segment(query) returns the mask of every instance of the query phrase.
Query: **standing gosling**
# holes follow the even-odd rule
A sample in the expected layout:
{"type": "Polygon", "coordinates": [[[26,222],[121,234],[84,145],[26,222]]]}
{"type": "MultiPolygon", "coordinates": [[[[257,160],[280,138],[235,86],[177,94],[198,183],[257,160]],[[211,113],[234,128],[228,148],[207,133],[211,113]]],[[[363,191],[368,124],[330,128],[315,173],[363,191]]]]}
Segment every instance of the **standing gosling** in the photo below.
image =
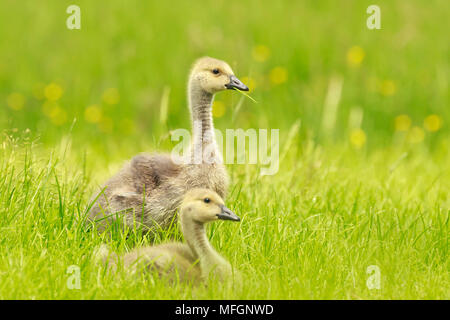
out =
{"type": "MultiPolygon", "coordinates": [[[[136,249],[124,255],[122,262],[124,267],[135,272],[148,270],[156,270],[160,276],[174,278],[178,277],[181,281],[198,280],[205,281],[211,277],[222,281],[233,276],[232,266],[220,255],[212,247],[207,237],[204,224],[222,219],[220,220],[240,221],[240,218],[224,205],[222,198],[216,192],[206,189],[194,189],[187,192],[181,204],[179,217],[182,231],[186,244],[180,243],[170,243],[136,249]]],[[[111,268],[115,269],[118,262],[117,255],[112,259],[106,259],[110,256],[107,250],[100,250],[99,255],[111,268]]]]}

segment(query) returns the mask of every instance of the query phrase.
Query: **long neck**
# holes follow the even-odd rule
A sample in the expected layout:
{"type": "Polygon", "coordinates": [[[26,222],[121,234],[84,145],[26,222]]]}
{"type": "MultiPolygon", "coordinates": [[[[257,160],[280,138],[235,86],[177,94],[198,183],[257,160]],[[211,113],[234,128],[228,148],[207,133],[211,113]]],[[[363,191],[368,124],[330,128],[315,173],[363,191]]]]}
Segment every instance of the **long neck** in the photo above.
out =
{"type": "Polygon", "coordinates": [[[189,100],[191,115],[191,120],[194,125],[197,121],[201,126],[201,131],[196,131],[194,126],[194,131],[195,137],[199,138],[200,137],[209,131],[213,131],[214,129],[211,112],[213,99],[213,94],[207,92],[202,89],[197,85],[192,83],[189,87],[189,100]]]}
{"type": "Polygon", "coordinates": [[[192,147],[193,157],[196,158],[195,163],[203,162],[203,154],[206,150],[213,151],[213,157],[217,156],[218,150],[215,138],[214,127],[212,117],[212,110],[213,94],[205,91],[199,86],[196,80],[191,79],[189,83],[189,106],[191,114],[193,136],[192,147]]]}
{"type": "Polygon", "coordinates": [[[188,218],[183,217],[183,214],[180,219],[183,234],[186,242],[192,251],[194,255],[199,261],[202,273],[207,273],[215,266],[224,264],[226,262],[214,249],[211,245],[206,235],[204,224],[196,222],[188,218]]]}

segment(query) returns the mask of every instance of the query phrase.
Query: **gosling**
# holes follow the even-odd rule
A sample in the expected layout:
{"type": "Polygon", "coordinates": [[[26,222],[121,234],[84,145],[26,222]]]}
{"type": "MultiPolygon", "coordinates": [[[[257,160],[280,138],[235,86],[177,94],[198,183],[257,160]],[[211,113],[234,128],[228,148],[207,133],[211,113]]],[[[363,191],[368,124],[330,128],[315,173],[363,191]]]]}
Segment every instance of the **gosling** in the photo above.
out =
{"type": "Polygon", "coordinates": [[[216,141],[212,115],[212,104],[215,94],[221,91],[233,89],[248,91],[248,87],[237,78],[231,68],[226,62],[209,57],[203,57],[196,61],[190,73],[188,85],[188,96],[193,135],[191,147],[183,161],[174,161],[171,155],[161,154],[139,155],[135,157],[105,183],[100,194],[96,193],[91,200],[92,204],[87,221],[96,223],[98,231],[102,232],[108,229],[114,220],[119,219],[131,228],[137,227],[145,233],[150,233],[160,229],[167,229],[170,225],[182,199],[186,191],[195,188],[204,188],[213,190],[223,198],[226,196],[229,177],[216,141]]]}
{"type": "Polygon", "coordinates": [[[116,270],[118,264],[122,263],[124,268],[136,273],[142,271],[156,271],[160,277],[165,277],[182,281],[204,281],[214,278],[220,281],[233,278],[233,270],[229,262],[224,259],[211,245],[206,235],[204,224],[219,220],[240,221],[240,218],[224,205],[222,198],[216,192],[206,189],[192,189],[186,193],[180,207],[179,221],[186,244],[180,243],[170,243],[136,249],[126,254],[120,259],[103,248],[97,254],[111,269],[116,270]]]}

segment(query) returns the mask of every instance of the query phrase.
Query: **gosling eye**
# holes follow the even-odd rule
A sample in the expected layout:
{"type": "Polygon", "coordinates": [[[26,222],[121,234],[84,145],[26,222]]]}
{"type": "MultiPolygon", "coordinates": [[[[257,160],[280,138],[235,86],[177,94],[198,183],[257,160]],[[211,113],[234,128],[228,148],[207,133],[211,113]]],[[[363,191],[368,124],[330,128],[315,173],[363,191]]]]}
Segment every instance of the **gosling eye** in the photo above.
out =
{"type": "Polygon", "coordinates": [[[212,73],[216,75],[220,73],[219,69],[216,68],[212,70],[212,73]]]}
{"type": "Polygon", "coordinates": [[[210,199],[208,198],[204,198],[203,202],[204,201],[206,203],[210,203],[210,199]]]}

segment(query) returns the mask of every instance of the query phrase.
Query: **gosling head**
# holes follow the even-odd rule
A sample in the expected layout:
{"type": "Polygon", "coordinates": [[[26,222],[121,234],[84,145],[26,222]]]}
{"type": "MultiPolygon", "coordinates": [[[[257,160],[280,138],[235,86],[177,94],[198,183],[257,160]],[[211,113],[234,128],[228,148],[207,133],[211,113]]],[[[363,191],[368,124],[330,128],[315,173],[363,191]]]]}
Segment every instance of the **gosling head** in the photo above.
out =
{"type": "Polygon", "coordinates": [[[181,219],[183,220],[188,218],[199,223],[206,223],[218,220],[240,221],[240,218],[224,205],[222,198],[215,192],[207,189],[194,189],[187,192],[181,205],[181,219]]]}
{"type": "Polygon", "coordinates": [[[209,93],[213,94],[226,89],[237,89],[243,91],[247,91],[250,89],[235,76],[230,66],[226,62],[209,57],[204,57],[199,59],[195,62],[191,72],[190,81],[191,84],[195,84],[200,86],[200,88],[209,93]]]}

